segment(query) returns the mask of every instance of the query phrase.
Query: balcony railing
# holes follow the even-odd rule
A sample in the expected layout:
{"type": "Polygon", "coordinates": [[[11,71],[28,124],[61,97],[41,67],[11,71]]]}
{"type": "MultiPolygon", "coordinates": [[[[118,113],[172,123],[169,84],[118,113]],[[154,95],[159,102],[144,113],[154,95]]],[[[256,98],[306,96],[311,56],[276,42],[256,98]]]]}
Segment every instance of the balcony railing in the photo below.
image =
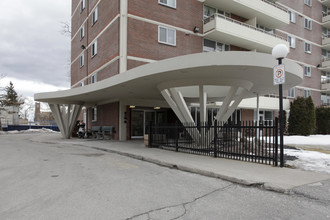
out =
{"type": "Polygon", "coordinates": [[[326,16],[330,15],[330,12],[322,12],[322,17],[326,17],[326,16]]]}
{"type": "Polygon", "coordinates": [[[321,84],[329,84],[330,82],[330,78],[321,78],[321,84]]]}
{"type": "Polygon", "coordinates": [[[322,62],[325,62],[330,60],[330,57],[322,57],[322,62]]]}
{"type": "Polygon", "coordinates": [[[224,19],[231,22],[248,28],[264,33],[280,39],[287,41],[287,38],[282,37],[282,36],[271,33],[264,30],[248,24],[241,22],[225,16],[220,14],[215,13],[215,14],[212,15],[204,19],[204,24],[206,24],[214,20],[216,15],[219,18],[224,19]]]}
{"type": "Polygon", "coordinates": [[[283,11],[288,12],[288,10],[284,7],[277,4],[269,1],[267,0],[262,0],[262,1],[271,5],[283,11]]]}

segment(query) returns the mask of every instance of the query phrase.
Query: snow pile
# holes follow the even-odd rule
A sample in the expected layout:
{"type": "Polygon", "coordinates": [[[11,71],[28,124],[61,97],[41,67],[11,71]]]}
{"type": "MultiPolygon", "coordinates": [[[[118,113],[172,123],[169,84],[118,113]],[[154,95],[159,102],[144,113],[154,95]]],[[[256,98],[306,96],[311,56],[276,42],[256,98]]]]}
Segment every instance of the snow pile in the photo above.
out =
{"type": "Polygon", "coordinates": [[[25,133],[23,134],[30,133],[59,133],[56,131],[54,131],[50,129],[43,128],[41,129],[31,129],[18,131],[16,130],[6,132],[4,131],[0,131],[0,135],[9,134],[21,134],[25,133]]]}
{"type": "Polygon", "coordinates": [[[324,146],[325,145],[330,147],[330,135],[311,135],[309,136],[284,136],[284,144],[287,145],[316,145],[320,146],[320,145],[324,146]]]}
{"type": "Polygon", "coordinates": [[[329,173],[330,175],[330,154],[327,154],[314,151],[299,150],[289,149],[285,149],[284,153],[287,155],[299,157],[298,158],[297,160],[290,161],[286,161],[286,164],[297,167],[298,168],[311,171],[324,172],[329,173]]]}

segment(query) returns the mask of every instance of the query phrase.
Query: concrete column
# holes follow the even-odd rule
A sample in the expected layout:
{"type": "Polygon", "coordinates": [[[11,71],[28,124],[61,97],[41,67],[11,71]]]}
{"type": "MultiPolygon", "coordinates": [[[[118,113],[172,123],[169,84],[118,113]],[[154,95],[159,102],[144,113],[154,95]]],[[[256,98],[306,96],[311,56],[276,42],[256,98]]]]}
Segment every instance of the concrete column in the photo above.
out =
{"type": "Polygon", "coordinates": [[[204,86],[200,85],[202,86],[199,86],[200,109],[200,121],[201,123],[205,123],[207,120],[207,110],[206,106],[207,98],[207,94],[208,93],[204,92],[204,86]]]}
{"type": "Polygon", "coordinates": [[[119,72],[121,73],[126,71],[127,69],[127,41],[128,21],[128,0],[120,0],[120,40],[119,38],[120,44],[120,52],[119,50],[120,56],[119,54],[120,58],[119,72]]]}

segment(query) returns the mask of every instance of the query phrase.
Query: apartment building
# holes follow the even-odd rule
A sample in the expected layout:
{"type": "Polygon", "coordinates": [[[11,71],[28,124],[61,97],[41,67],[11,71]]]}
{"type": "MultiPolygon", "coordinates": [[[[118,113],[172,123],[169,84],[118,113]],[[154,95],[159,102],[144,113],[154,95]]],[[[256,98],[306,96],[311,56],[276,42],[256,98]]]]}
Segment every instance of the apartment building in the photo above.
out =
{"type": "MultiPolygon", "coordinates": [[[[277,116],[278,102],[277,88],[270,84],[264,80],[264,72],[268,72],[277,62],[268,63],[273,47],[278,44],[284,44],[291,49],[286,59],[288,72],[296,76],[300,74],[298,68],[291,65],[298,63],[304,70],[303,77],[288,77],[284,93],[284,109],[289,110],[289,102],[299,96],[311,96],[316,106],[324,104],[330,90],[324,82],[329,83],[327,69],[330,64],[326,64],[330,55],[324,42],[327,38],[328,29],[324,20],[328,12],[328,1],[306,0],[281,0],[277,1],[263,0],[146,0],[72,0],[71,89],[68,93],[37,94],[35,99],[55,104],[82,105],[82,116],[88,127],[111,125],[116,128],[115,139],[125,140],[135,138],[141,138],[147,131],[148,122],[164,123],[192,120],[196,123],[203,121],[211,121],[215,118],[228,119],[233,121],[250,120],[268,121],[277,116]],[[212,67],[198,68],[197,64],[204,65],[208,60],[199,61],[208,58],[214,67],[217,61],[212,58],[217,57],[222,66],[217,71],[224,71],[223,78],[217,79],[224,88],[217,90],[219,95],[223,90],[227,94],[232,94],[232,99],[224,94],[221,99],[217,99],[214,91],[212,79],[217,76],[215,71],[210,79],[193,91],[182,81],[202,81],[212,74],[205,71],[213,71],[212,67]],[[246,85],[242,90],[235,90],[229,79],[239,72],[243,81],[245,76],[244,71],[254,80],[250,87],[246,85]],[[149,75],[143,75],[158,67],[167,69],[167,73],[156,79],[149,75]],[[163,86],[166,81],[176,84],[180,91],[176,94],[163,86]],[[179,82],[174,80],[180,74],[186,76],[179,82]],[[151,85],[159,89],[157,94],[151,89],[151,85]],[[252,90],[252,84],[258,84],[258,89],[252,90]],[[194,68],[201,71],[195,76],[194,68]],[[185,63],[191,59],[191,67],[185,63]],[[138,87],[142,81],[146,84],[142,87],[138,87]],[[222,114],[227,117],[219,117],[219,109],[222,114]],[[267,63],[267,68],[258,66],[267,63]],[[143,91],[145,96],[136,94],[143,91]],[[225,86],[220,81],[228,82],[225,86]],[[130,81],[135,77],[135,83],[130,81]],[[182,113],[189,111],[189,115],[182,113]]],[[[60,118],[60,108],[51,106],[58,122],[60,118]]],[[[78,109],[73,115],[79,114],[78,109]]]]}

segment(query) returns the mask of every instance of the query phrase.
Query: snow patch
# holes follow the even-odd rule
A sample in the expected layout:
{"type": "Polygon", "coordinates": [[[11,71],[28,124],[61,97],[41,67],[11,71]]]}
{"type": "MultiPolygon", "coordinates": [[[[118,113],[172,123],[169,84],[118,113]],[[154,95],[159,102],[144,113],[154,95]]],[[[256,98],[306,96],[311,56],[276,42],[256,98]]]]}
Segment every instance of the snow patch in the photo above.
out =
{"type": "Polygon", "coordinates": [[[312,135],[308,136],[284,136],[284,145],[316,145],[321,146],[319,145],[325,146],[329,146],[330,148],[330,135],[312,135]]]}

